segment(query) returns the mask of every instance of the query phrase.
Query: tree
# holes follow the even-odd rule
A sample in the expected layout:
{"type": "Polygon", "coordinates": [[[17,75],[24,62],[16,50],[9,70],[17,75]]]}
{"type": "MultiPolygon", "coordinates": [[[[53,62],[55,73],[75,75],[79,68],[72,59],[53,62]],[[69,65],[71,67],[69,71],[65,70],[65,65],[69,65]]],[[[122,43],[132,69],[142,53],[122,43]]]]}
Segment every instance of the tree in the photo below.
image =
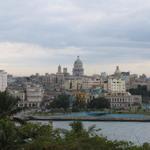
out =
{"type": "Polygon", "coordinates": [[[138,85],[138,87],[134,89],[129,89],[129,92],[134,95],[142,95],[144,97],[150,96],[149,93],[148,88],[147,90],[147,86],[144,86],[138,85]]]}
{"type": "Polygon", "coordinates": [[[78,92],[76,95],[75,101],[73,102],[73,106],[72,110],[75,111],[81,111],[81,110],[86,108],[87,106],[85,94],[83,93],[78,92]]]}
{"type": "Polygon", "coordinates": [[[6,92],[0,92],[0,118],[5,118],[3,117],[9,116],[17,112],[18,111],[17,104],[18,100],[19,99],[15,98],[9,94],[7,93],[9,92],[4,91],[6,92]]]}
{"type": "Polygon", "coordinates": [[[101,109],[106,108],[110,108],[110,104],[109,100],[104,98],[105,97],[101,97],[99,98],[95,98],[88,103],[88,108],[92,108],[101,109]]]}
{"type": "Polygon", "coordinates": [[[70,105],[70,97],[68,95],[64,94],[60,95],[56,98],[54,100],[50,105],[51,108],[64,108],[66,111],[67,107],[68,109],[70,105]]]}
{"type": "Polygon", "coordinates": [[[0,149],[3,150],[15,150],[17,146],[17,131],[15,126],[14,123],[9,120],[3,119],[1,119],[0,122],[0,149]]]}
{"type": "Polygon", "coordinates": [[[150,144],[146,143],[140,146],[136,146],[132,143],[131,142],[119,141],[111,141],[106,138],[90,133],[92,133],[97,130],[92,130],[96,127],[92,126],[87,130],[84,128],[82,123],[78,121],[76,121],[70,124],[71,128],[71,130],[67,130],[66,132],[62,132],[62,130],[57,129],[53,129],[52,126],[48,125],[33,124],[31,123],[24,124],[18,127],[15,126],[14,122],[11,121],[7,119],[0,119],[0,149],[3,150],[21,150],[19,149],[28,150],[149,150],[150,148],[150,144]]]}

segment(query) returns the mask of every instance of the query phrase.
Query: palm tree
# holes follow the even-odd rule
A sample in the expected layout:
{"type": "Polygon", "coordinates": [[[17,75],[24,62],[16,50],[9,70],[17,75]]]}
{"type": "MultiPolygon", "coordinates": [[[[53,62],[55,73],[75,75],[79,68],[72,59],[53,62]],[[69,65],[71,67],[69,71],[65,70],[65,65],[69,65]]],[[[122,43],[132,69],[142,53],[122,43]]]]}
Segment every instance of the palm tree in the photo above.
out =
{"type": "Polygon", "coordinates": [[[8,116],[10,116],[18,111],[17,105],[18,99],[12,96],[6,91],[4,92],[0,92],[0,118],[4,118],[8,116]]]}

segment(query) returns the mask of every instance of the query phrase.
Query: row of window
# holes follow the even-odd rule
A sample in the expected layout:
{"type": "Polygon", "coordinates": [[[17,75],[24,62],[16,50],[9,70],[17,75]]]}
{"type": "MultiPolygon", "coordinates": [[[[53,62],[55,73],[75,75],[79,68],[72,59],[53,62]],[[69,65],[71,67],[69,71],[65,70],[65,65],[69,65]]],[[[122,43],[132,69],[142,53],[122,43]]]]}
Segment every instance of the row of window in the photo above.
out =
{"type": "Polygon", "coordinates": [[[112,97],[111,102],[131,102],[131,99],[119,98],[113,98],[112,97]]]}
{"type": "Polygon", "coordinates": [[[131,105],[129,104],[125,104],[119,103],[118,103],[111,104],[111,107],[129,107],[131,105]]]}

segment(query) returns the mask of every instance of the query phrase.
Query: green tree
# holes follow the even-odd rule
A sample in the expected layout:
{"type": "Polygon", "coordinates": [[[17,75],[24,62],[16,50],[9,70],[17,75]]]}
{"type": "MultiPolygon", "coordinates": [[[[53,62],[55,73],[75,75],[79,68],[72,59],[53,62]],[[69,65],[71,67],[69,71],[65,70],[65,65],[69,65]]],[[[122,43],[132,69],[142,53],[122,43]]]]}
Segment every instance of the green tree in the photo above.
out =
{"type": "Polygon", "coordinates": [[[67,107],[68,109],[70,105],[70,96],[66,95],[67,94],[64,94],[60,95],[56,98],[54,100],[50,105],[50,108],[64,108],[66,111],[67,107]]]}
{"type": "Polygon", "coordinates": [[[110,104],[109,100],[104,98],[105,97],[101,97],[99,98],[95,98],[88,103],[88,108],[92,108],[101,109],[106,108],[110,108],[110,104]]]}
{"type": "Polygon", "coordinates": [[[17,130],[15,124],[9,120],[3,119],[1,119],[0,122],[0,149],[3,150],[15,150],[17,147],[17,130]]]}
{"type": "Polygon", "coordinates": [[[9,94],[7,93],[9,92],[4,91],[6,92],[0,92],[0,118],[4,118],[5,117],[10,116],[18,111],[17,105],[18,99],[15,98],[9,94]]]}
{"type": "Polygon", "coordinates": [[[150,148],[150,144],[146,143],[141,146],[137,146],[130,142],[120,141],[112,141],[107,139],[102,136],[99,136],[91,133],[95,132],[97,130],[92,130],[96,127],[95,126],[89,127],[88,131],[84,128],[82,123],[78,121],[76,121],[70,124],[71,128],[71,130],[64,131],[59,129],[53,129],[51,125],[46,125],[34,124],[30,123],[24,124],[18,127],[15,126],[14,122],[11,121],[7,119],[1,119],[0,122],[0,150],[22,150],[20,149],[27,150],[149,150],[150,148]]]}

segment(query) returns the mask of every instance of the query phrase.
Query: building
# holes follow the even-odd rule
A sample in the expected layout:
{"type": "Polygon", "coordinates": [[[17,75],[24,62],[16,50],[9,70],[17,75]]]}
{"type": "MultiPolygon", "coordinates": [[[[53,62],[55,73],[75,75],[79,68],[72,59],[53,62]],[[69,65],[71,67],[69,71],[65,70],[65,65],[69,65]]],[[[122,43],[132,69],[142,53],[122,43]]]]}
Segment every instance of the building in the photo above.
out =
{"type": "Polygon", "coordinates": [[[4,92],[6,90],[7,86],[7,73],[5,71],[1,70],[0,71],[0,92],[4,92]]]}
{"type": "Polygon", "coordinates": [[[120,78],[109,78],[108,81],[108,92],[113,93],[125,93],[126,92],[126,88],[125,81],[120,78]]]}
{"type": "Polygon", "coordinates": [[[43,99],[43,95],[44,93],[43,88],[38,85],[34,84],[27,84],[25,90],[25,99],[20,101],[19,100],[18,107],[22,107],[35,108],[39,108],[41,103],[43,99]]]}
{"type": "Polygon", "coordinates": [[[123,110],[127,110],[132,109],[130,110],[135,110],[140,107],[141,107],[142,103],[142,97],[138,95],[130,95],[132,94],[125,92],[127,93],[111,93],[107,94],[106,99],[108,99],[110,102],[111,109],[116,109],[121,110],[119,109],[123,110]]]}
{"type": "Polygon", "coordinates": [[[69,75],[68,70],[65,66],[63,69],[63,73],[65,77],[68,77],[69,75]]]}
{"type": "Polygon", "coordinates": [[[82,62],[79,57],[80,56],[78,56],[76,61],[74,62],[73,75],[74,76],[79,76],[79,77],[84,75],[83,63],[82,62]]]}
{"type": "Polygon", "coordinates": [[[60,64],[58,67],[58,71],[57,74],[61,74],[62,72],[60,64]]]}
{"type": "Polygon", "coordinates": [[[65,80],[64,85],[63,86],[65,90],[73,91],[77,91],[82,89],[82,87],[83,81],[79,79],[74,79],[76,80],[73,79],[71,80],[65,80]]]}
{"type": "Polygon", "coordinates": [[[107,79],[108,76],[106,72],[102,72],[100,78],[101,78],[101,82],[102,81],[108,80],[107,79]]]}
{"type": "Polygon", "coordinates": [[[63,74],[68,74],[67,69],[68,68],[63,68],[63,74]]]}

